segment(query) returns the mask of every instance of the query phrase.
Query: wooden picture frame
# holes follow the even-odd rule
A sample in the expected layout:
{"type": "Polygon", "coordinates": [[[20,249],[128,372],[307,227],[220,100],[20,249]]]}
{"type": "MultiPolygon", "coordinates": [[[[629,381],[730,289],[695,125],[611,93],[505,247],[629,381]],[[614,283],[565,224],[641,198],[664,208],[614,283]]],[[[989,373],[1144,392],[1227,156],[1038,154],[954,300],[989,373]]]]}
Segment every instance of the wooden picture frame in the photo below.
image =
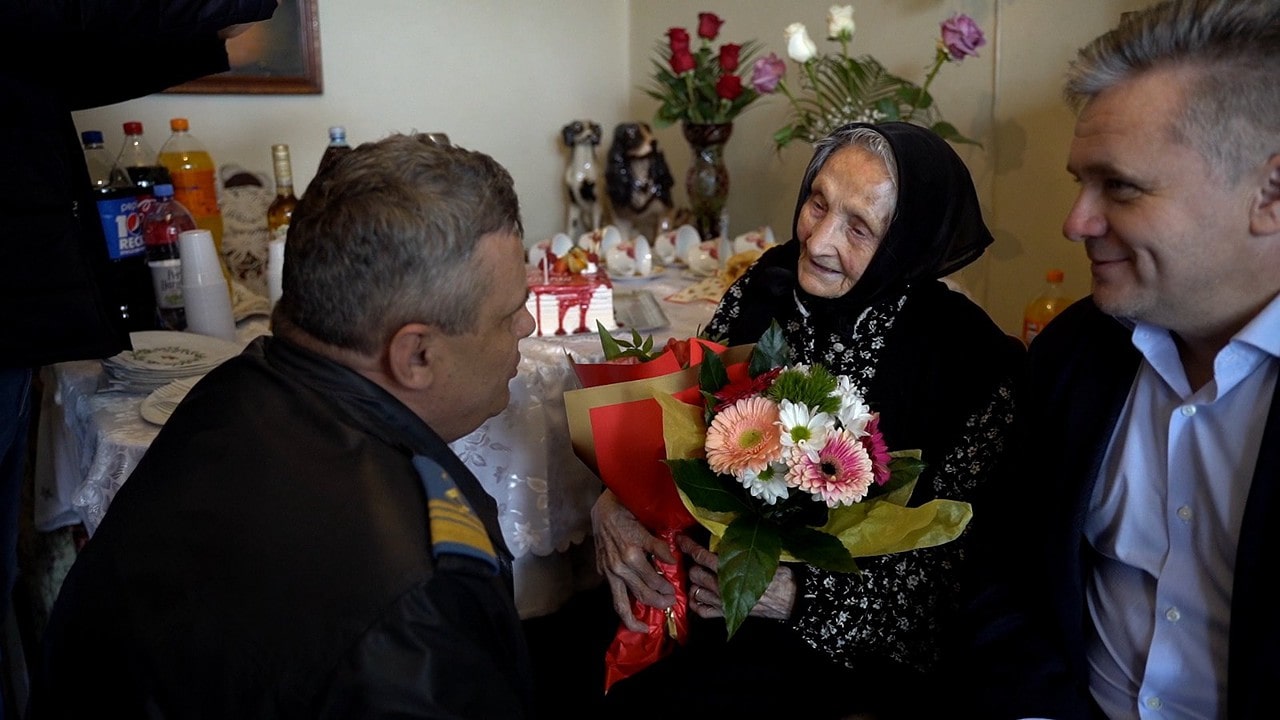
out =
{"type": "Polygon", "coordinates": [[[323,88],[320,53],[317,0],[280,0],[279,5],[271,18],[228,40],[227,49],[232,69],[172,87],[164,92],[198,94],[321,94],[323,88]]]}

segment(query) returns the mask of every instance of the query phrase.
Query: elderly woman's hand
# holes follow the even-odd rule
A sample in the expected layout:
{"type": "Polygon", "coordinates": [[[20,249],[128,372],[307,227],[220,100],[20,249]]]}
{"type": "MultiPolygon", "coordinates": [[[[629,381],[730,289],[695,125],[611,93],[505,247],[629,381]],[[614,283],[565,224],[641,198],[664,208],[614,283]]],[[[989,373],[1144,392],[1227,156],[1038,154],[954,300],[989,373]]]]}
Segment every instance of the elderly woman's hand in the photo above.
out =
{"type": "MultiPolygon", "coordinates": [[[[694,562],[689,571],[690,589],[689,597],[691,606],[695,613],[704,618],[723,617],[723,613],[718,584],[718,556],[693,540],[681,535],[679,542],[680,547],[694,562]]],[[[778,620],[788,619],[794,606],[796,589],[791,568],[781,564],[765,592],[748,615],[778,620]]]]}
{"type": "Polygon", "coordinates": [[[627,627],[635,632],[647,632],[647,625],[634,617],[630,608],[631,595],[644,604],[662,609],[670,607],[675,603],[675,589],[655,568],[650,558],[655,556],[670,564],[675,562],[672,552],[663,540],[651,534],[617,499],[611,491],[606,490],[593,506],[591,515],[596,547],[597,568],[609,583],[614,609],[627,627]]]}

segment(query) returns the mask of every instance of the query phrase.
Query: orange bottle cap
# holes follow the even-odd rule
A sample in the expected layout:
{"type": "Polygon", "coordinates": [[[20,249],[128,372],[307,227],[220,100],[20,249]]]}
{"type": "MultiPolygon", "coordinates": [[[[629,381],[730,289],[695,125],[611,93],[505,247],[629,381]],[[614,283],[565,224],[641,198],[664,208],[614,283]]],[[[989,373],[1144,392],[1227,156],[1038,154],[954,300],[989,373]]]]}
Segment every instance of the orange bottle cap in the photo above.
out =
{"type": "Polygon", "coordinates": [[[172,131],[189,131],[189,123],[187,118],[175,117],[170,120],[170,127],[172,131]]]}
{"type": "Polygon", "coordinates": [[[1059,269],[1052,269],[1047,272],[1046,278],[1048,282],[1055,283],[1061,283],[1064,279],[1064,272],[1059,269]]]}

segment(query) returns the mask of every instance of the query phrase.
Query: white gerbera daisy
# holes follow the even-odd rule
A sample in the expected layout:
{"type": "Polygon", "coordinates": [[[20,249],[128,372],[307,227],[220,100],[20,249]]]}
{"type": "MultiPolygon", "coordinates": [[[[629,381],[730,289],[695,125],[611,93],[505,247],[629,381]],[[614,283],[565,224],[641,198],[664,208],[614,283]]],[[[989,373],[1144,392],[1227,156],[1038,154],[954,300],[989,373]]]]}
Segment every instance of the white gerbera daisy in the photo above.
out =
{"type": "Polygon", "coordinates": [[[779,424],[783,431],[780,439],[783,446],[787,448],[796,448],[800,450],[820,449],[825,445],[828,433],[834,429],[835,418],[824,412],[813,413],[806,405],[785,399],[779,402],[779,424]]]}

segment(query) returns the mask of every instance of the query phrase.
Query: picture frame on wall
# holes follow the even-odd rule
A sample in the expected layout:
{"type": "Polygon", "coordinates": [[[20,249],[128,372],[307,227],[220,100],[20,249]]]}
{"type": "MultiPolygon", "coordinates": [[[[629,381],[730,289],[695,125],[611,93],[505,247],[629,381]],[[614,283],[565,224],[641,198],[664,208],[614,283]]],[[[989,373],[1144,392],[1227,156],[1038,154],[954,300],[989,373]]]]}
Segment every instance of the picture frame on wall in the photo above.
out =
{"type": "Polygon", "coordinates": [[[231,70],[177,85],[164,91],[170,93],[221,94],[321,94],[323,89],[318,21],[317,0],[280,0],[277,9],[269,20],[255,24],[226,43],[231,70]]]}

